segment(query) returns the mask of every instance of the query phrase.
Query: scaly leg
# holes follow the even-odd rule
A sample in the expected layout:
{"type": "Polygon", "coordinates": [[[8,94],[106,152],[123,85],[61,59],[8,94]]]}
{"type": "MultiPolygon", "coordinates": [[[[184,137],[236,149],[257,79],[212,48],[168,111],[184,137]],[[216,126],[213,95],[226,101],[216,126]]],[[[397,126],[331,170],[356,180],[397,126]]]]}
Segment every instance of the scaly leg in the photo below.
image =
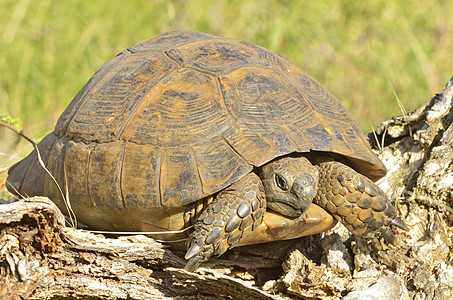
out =
{"type": "Polygon", "coordinates": [[[318,167],[319,174],[318,193],[313,202],[324,208],[349,229],[355,235],[369,238],[377,235],[381,235],[389,242],[395,244],[395,236],[391,227],[392,225],[400,228],[404,230],[409,230],[402,220],[396,216],[396,210],[384,193],[373,181],[349,167],[341,163],[334,161],[320,163],[318,167]]]}
{"type": "Polygon", "coordinates": [[[188,261],[185,267],[186,270],[193,271],[203,262],[207,260],[213,255],[219,256],[229,249],[233,248],[241,239],[252,232],[261,224],[263,216],[266,211],[266,204],[264,190],[260,179],[256,174],[250,173],[228,188],[219,193],[200,215],[194,225],[194,230],[188,239],[187,250],[185,257],[188,261]]]}

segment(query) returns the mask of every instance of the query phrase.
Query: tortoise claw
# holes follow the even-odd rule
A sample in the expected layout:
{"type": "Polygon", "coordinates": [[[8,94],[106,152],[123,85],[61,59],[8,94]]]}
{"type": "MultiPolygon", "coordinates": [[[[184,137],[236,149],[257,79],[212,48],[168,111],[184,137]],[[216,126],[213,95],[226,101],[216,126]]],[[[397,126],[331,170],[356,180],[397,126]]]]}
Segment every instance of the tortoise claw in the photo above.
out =
{"type": "Polygon", "coordinates": [[[186,260],[190,260],[191,259],[197,255],[198,255],[202,252],[203,248],[197,244],[195,244],[191,246],[187,252],[186,251],[185,258],[186,260]]]}
{"type": "Polygon", "coordinates": [[[195,271],[202,262],[205,261],[203,257],[204,256],[193,256],[195,257],[190,258],[187,262],[184,268],[186,270],[191,272],[195,271]]]}
{"type": "Polygon", "coordinates": [[[398,217],[394,219],[393,219],[391,223],[391,225],[395,226],[403,230],[408,231],[409,231],[409,227],[399,218],[398,217]]]}

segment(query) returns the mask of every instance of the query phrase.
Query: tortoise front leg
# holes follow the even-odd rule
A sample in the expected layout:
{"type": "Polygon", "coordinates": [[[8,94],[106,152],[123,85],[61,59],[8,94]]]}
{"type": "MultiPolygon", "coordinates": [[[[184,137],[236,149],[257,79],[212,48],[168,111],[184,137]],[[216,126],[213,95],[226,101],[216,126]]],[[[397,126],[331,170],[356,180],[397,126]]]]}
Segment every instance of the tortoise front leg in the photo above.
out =
{"type": "Polygon", "coordinates": [[[189,237],[187,244],[187,251],[185,257],[188,261],[185,267],[186,270],[193,271],[203,262],[207,260],[213,255],[219,256],[229,249],[233,248],[242,238],[247,236],[257,228],[261,224],[263,216],[266,211],[266,204],[264,190],[260,179],[256,174],[250,173],[228,188],[220,192],[215,198],[200,215],[194,225],[194,230],[189,237]]]}
{"type": "Polygon", "coordinates": [[[318,193],[313,202],[324,208],[349,229],[354,234],[358,236],[373,237],[376,233],[382,234],[387,241],[393,244],[396,240],[393,231],[388,229],[393,225],[402,229],[407,230],[408,229],[404,222],[396,216],[396,210],[384,193],[373,181],[349,167],[339,162],[334,161],[322,162],[317,166],[319,173],[318,193]]]}

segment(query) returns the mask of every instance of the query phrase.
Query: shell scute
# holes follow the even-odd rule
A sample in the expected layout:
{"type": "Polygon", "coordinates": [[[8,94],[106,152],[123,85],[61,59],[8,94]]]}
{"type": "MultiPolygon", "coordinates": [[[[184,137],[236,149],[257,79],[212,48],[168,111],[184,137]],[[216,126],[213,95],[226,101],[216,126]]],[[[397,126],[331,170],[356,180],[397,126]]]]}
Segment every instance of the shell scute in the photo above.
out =
{"type": "Polygon", "coordinates": [[[167,52],[169,56],[175,59],[180,65],[192,67],[217,74],[227,74],[237,69],[250,66],[273,67],[272,55],[264,49],[251,44],[235,40],[226,40],[208,40],[196,41],[177,48],[168,50],[167,52]]]}
{"type": "Polygon", "coordinates": [[[142,102],[144,98],[155,86],[155,84],[159,82],[176,68],[176,65],[160,53],[144,54],[146,53],[139,53],[137,54],[129,55],[116,66],[105,72],[107,74],[100,80],[92,88],[81,100],[77,99],[76,101],[80,101],[76,111],[70,121],[67,130],[65,134],[73,140],[80,141],[87,143],[95,141],[103,143],[110,142],[117,140],[131,117],[135,115],[137,106],[142,102]]]}

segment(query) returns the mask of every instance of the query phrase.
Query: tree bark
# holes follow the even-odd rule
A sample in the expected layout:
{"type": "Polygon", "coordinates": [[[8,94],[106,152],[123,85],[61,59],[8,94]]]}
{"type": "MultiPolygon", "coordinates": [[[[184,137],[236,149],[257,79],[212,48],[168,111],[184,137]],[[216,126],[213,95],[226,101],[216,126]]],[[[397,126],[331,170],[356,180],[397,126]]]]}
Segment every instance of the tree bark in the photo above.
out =
{"type": "Polygon", "coordinates": [[[452,107],[453,77],[443,91],[415,111],[380,124],[375,133],[369,135],[371,143],[390,171],[378,184],[394,201],[399,213],[409,226],[410,231],[400,233],[397,246],[377,244],[373,247],[354,237],[340,224],[327,233],[290,241],[282,241],[236,248],[217,259],[212,259],[194,273],[183,271],[183,255],[143,235],[125,236],[106,236],[66,227],[64,217],[53,203],[45,198],[37,197],[0,205],[0,299],[82,298],[103,299],[293,299],[364,299],[449,299],[453,297],[453,260],[452,256],[453,216],[453,111],[452,107]]]}

